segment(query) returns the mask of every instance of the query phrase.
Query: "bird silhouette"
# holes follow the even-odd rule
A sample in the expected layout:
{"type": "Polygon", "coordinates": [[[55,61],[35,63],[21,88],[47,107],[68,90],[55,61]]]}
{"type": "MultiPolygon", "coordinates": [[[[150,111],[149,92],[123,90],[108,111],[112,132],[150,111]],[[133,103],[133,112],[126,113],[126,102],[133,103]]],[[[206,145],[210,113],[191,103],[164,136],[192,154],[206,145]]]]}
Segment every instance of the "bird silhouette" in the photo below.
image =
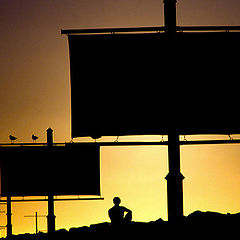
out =
{"type": "Polygon", "coordinates": [[[15,143],[14,142],[17,138],[11,135],[9,135],[9,140],[10,138],[11,143],[15,143]]]}
{"type": "Polygon", "coordinates": [[[32,133],[32,138],[33,142],[37,142],[35,141],[39,138],[33,134],[32,133]]]}

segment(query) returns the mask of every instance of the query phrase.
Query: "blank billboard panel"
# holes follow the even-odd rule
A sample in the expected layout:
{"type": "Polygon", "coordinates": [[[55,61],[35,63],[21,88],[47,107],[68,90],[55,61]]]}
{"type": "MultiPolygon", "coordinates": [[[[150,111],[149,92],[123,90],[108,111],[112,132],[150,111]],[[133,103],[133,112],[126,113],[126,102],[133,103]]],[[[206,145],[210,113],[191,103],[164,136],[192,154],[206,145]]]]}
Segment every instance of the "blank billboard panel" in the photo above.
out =
{"type": "Polygon", "coordinates": [[[50,194],[57,195],[100,195],[100,172],[99,147],[87,144],[70,144],[63,147],[54,147],[50,148],[44,147],[34,147],[30,146],[16,147],[0,147],[1,181],[1,196],[5,196],[9,195],[14,196],[45,196],[50,194]]]}
{"type": "Polygon", "coordinates": [[[239,103],[237,90],[238,86],[238,68],[236,58],[240,53],[239,43],[240,39],[239,33],[177,33],[175,37],[170,39],[163,33],[121,34],[69,35],[71,86],[72,132],[72,137],[93,136],[93,137],[106,136],[135,135],[166,134],[173,129],[177,130],[180,134],[240,133],[240,123],[233,116],[237,114],[239,103]]]}

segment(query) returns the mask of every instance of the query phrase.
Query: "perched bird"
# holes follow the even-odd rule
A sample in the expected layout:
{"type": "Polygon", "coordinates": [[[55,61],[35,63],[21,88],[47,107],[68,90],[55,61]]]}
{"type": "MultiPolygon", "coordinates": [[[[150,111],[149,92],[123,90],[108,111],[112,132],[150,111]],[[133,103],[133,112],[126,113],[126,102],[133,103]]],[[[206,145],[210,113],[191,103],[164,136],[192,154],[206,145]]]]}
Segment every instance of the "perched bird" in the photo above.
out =
{"type": "Polygon", "coordinates": [[[10,138],[11,143],[15,143],[14,142],[17,138],[11,135],[9,135],[9,140],[10,138]]]}
{"type": "Polygon", "coordinates": [[[39,138],[33,134],[32,133],[32,138],[33,142],[37,142],[35,141],[39,138]]]}

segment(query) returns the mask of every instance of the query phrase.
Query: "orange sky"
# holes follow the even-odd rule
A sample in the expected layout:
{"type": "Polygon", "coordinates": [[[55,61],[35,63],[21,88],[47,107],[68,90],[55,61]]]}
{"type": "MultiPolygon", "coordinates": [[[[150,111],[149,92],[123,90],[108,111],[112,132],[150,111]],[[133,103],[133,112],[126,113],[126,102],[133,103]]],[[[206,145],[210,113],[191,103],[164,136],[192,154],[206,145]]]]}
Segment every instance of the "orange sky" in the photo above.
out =
{"type": "MultiPolygon", "coordinates": [[[[55,202],[56,224],[57,229],[75,227],[108,221],[107,211],[112,205],[112,196],[120,196],[124,205],[133,210],[134,221],[147,221],[156,220],[161,217],[162,219],[167,220],[167,195],[166,188],[167,184],[165,178],[168,172],[168,158],[166,146],[126,147],[101,147],[101,176],[102,196],[105,200],[92,201],[55,202]]],[[[240,207],[239,203],[240,193],[239,187],[240,181],[240,168],[239,159],[240,147],[238,143],[231,145],[223,145],[181,146],[181,170],[185,178],[183,187],[184,189],[184,215],[187,215],[194,211],[199,209],[203,211],[216,211],[224,213],[235,213],[240,211],[240,207]]],[[[30,203],[13,203],[13,227],[14,233],[23,232],[35,232],[35,223],[33,218],[24,218],[25,215],[32,215],[36,211],[40,214],[47,214],[47,203],[30,203]]],[[[187,140],[196,139],[226,139],[229,137],[221,136],[202,136],[192,137],[188,136],[187,140]]],[[[46,230],[46,219],[42,217],[39,221],[39,230],[46,230]]],[[[119,141],[132,140],[143,140],[143,137],[120,137],[119,141]]],[[[161,136],[154,136],[146,138],[149,140],[161,139],[161,136]]],[[[6,221],[6,218],[3,213],[0,218],[3,225],[6,221]]],[[[240,135],[235,135],[234,138],[240,138],[240,135]]]]}
{"type": "MultiPolygon", "coordinates": [[[[0,61],[0,143],[9,142],[7,135],[12,134],[18,137],[17,142],[31,142],[31,137],[33,133],[39,136],[38,142],[46,142],[45,132],[48,127],[54,128],[54,138],[56,142],[70,141],[70,89],[69,74],[68,45],[66,37],[60,34],[60,30],[66,28],[126,27],[149,26],[163,26],[163,4],[161,0],[134,0],[130,1],[110,0],[67,0],[60,1],[0,0],[0,61]]],[[[102,196],[106,199],[102,201],[56,202],[57,228],[68,228],[76,226],[88,225],[108,220],[107,211],[112,205],[112,197],[117,195],[122,198],[122,204],[133,210],[133,220],[138,221],[144,221],[155,220],[159,218],[167,219],[167,206],[166,183],[165,177],[168,171],[167,158],[167,147],[102,147],[101,156],[102,196]]],[[[196,209],[224,212],[240,212],[240,206],[239,202],[240,196],[239,184],[240,178],[240,145],[206,146],[187,146],[181,147],[181,167],[184,177],[184,214],[187,215],[196,209]]],[[[238,0],[178,0],[178,25],[240,25],[240,4],[238,0]]],[[[24,218],[24,215],[33,215],[37,210],[39,214],[47,214],[46,203],[13,203],[13,232],[35,232],[34,219],[24,218]]],[[[39,230],[46,230],[46,218],[39,219],[39,230]]],[[[0,214],[0,225],[6,224],[6,214],[0,214]]],[[[161,136],[153,136],[146,139],[161,140],[161,136]]],[[[214,138],[226,139],[226,136],[214,136],[214,138]]],[[[120,141],[128,139],[120,136],[120,141]]],[[[106,139],[114,141],[115,137],[106,139]]],[[[211,136],[204,136],[208,140],[211,136]]],[[[79,141],[90,140],[84,138],[79,141]]],[[[6,233],[1,229],[2,234],[6,233]]]]}

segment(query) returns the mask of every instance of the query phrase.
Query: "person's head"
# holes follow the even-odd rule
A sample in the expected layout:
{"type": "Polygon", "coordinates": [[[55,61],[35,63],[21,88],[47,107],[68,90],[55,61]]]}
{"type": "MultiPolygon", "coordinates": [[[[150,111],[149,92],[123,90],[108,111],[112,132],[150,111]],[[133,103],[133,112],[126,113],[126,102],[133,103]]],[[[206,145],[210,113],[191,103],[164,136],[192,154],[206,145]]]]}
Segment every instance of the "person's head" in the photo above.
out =
{"type": "Polygon", "coordinates": [[[121,202],[120,198],[118,197],[114,197],[113,199],[113,203],[117,206],[119,206],[119,205],[121,202]]]}

